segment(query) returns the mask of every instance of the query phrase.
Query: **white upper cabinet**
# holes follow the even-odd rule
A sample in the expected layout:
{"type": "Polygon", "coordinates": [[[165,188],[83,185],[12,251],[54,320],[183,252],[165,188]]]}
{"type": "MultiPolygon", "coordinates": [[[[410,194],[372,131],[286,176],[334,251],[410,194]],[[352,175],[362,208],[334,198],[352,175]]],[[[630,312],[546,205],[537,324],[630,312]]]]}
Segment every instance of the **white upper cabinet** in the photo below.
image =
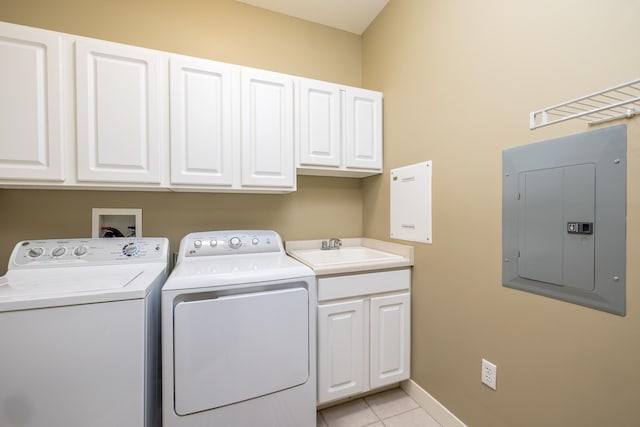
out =
{"type": "Polygon", "coordinates": [[[170,59],[170,111],[171,133],[171,184],[180,184],[210,186],[233,186],[233,140],[234,136],[232,115],[232,96],[234,67],[228,64],[190,57],[172,55],[170,59]]]}
{"type": "Polygon", "coordinates": [[[323,166],[339,168],[341,164],[341,128],[342,124],[341,113],[341,87],[335,84],[301,78],[299,88],[300,93],[299,114],[299,125],[300,129],[299,140],[299,162],[301,166],[323,166]]]}
{"type": "Polygon", "coordinates": [[[162,171],[161,156],[163,145],[162,110],[159,97],[160,83],[160,52],[136,47],[82,38],[76,42],[77,146],[77,181],[110,182],[140,184],[160,184],[162,171]]]}
{"type": "Polygon", "coordinates": [[[0,23],[0,103],[0,179],[35,181],[62,182],[64,178],[63,165],[63,145],[61,100],[62,96],[62,57],[61,36],[55,33],[4,23],[0,23]]]}
{"type": "Polygon", "coordinates": [[[359,177],[382,173],[382,94],[378,92],[307,79],[300,79],[299,101],[298,105],[299,119],[298,157],[297,162],[298,172],[302,174],[315,175],[348,176],[359,177]]]}
{"type": "Polygon", "coordinates": [[[242,187],[271,187],[295,190],[294,126],[293,76],[247,68],[243,68],[241,73],[242,129],[242,187]]]}
{"type": "Polygon", "coordinates": [[[273,72],[56,32],[0,22],[0,186],[118,189],[154,189],[196,191],[268,192],[282,193],[296,190],[296,173],[359,177],[382,173],[382,93],[273,72]]]}
{"type": "Polygon", "coordinates": [[[367,169],[382,171],[382,93],[352,87],[346,89],[346,112],[345,117],[346,145],[346,168],[367,169]]]}

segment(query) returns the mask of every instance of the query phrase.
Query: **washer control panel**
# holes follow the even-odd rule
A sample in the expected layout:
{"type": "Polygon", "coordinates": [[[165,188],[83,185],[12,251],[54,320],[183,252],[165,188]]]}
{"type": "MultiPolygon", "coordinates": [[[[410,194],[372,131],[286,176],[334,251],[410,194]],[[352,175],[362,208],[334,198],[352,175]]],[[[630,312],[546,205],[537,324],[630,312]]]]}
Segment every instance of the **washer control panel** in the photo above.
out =
{"type": "Polygon", "coordinates": [[[119,263],[125,260],[137,260],[129,262],[155,262],[167,260],[169,247],[168,239],[162,238],[92,238],[90,239],[61,239],[31,240],[19,242],[14,249],[11,258],[10,265],[18,267],[34,267],[51,265],[70,264],[79,264],[86,265],[119,263]]]}
{"type": "Polygon", "coordinates": [[[220,231],[198,232],[189,234],[182,239],[180,247],[179,258],[185,258],[226,255],[243,254],[268,253],[284,253],[281,238],[275,231],[265,230],[227,230],[225,231],[220,231]]]}

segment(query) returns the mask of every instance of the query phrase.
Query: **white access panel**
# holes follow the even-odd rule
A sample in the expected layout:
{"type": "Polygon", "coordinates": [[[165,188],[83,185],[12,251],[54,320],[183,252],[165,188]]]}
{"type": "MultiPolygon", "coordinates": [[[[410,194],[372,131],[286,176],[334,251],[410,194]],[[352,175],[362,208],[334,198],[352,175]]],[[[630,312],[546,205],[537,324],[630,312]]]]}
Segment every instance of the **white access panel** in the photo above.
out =
{"type": "Polygon", "coordinates": [[[432,244],[432,161],[423,162],[390,170],[390,238],[432,244]]]}
{"type": "Polygon", "coordinates": [[[209,299],[179,302],[174,309],[174,340],[175,410],[178,415],[187,415],[263,396],[305,383],[310,376],[308,331],[309,325],[309,295],[306,288],[297,287],[287,289],[213,297],[209,299]]]}

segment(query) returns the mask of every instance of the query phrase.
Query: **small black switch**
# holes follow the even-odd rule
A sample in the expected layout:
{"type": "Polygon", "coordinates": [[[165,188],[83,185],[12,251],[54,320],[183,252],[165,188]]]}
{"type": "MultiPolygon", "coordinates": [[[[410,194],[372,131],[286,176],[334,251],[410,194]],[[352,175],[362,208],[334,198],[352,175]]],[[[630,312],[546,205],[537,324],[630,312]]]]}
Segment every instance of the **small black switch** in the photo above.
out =
{"type": "Polygon", "coordinates": [[[567,222],[567,232],[570,234],[593,234],[593,222],[567,222]]]}

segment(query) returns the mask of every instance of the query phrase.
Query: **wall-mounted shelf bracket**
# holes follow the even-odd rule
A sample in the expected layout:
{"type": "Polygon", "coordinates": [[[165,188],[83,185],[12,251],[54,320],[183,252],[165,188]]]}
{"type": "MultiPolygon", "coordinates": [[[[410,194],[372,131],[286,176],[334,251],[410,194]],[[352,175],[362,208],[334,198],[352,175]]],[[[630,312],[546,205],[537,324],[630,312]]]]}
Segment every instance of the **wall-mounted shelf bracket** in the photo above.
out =
{"type": "Polygon", "coordinates": [[[640,113],[640,78],[617,86],[606,89],[559,104],[535,111],[530,113],[530,130],[574,119],[589,120],[589,126],[623,118],[631,118],[640,113]]]}

